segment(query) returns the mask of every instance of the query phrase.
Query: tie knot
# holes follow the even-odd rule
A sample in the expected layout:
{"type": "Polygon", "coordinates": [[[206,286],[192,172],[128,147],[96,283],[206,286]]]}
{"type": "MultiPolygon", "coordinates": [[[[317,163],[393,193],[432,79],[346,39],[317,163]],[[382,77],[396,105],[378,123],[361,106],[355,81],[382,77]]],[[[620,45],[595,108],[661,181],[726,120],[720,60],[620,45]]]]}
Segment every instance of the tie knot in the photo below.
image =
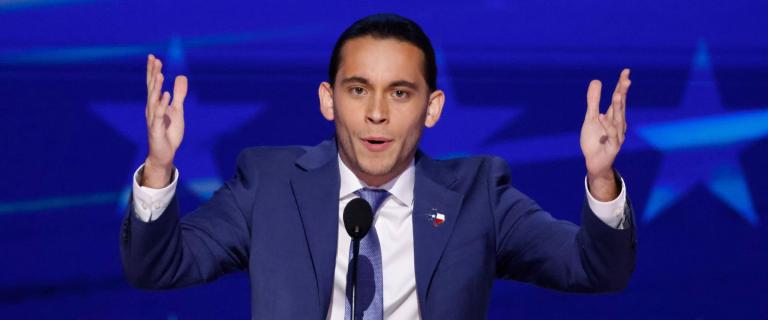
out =
{"type": "Polygon", "coordinates": [[[367,201],[372,208],[374,215],[383,202],[390,194],[388,191],[381,189],[375,189],[363,188],[356,191],[355,192],[359,197],[367,201]]]}

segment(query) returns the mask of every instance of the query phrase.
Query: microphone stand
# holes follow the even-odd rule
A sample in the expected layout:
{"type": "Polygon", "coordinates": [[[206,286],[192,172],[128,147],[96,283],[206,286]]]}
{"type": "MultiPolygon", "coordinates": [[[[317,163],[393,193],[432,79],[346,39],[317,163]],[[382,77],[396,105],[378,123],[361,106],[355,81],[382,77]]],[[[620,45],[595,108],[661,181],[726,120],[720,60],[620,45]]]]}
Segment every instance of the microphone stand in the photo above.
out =
{"type": "Polygon", "coordinates": [[[359,248],[360,239],[353,239],[352,243],[353,247],[353,256],[352,260],[351,279],[352,283],[351,286],[352,290],[351,295],[352,295],[351,300],[351,320],[357,320],[356,313],[356,296],[357,276],[359,248]]]}
{"type": "Polygon", "coordinates": [[[350,277],[348,287],[351,291],[351,319],[353,320],[361,318],[356,316],[356,312],[358,269],[358,262],[360,247],[360,240],[365,237],[372,225],[373,219],[372,209],[367,201],[361,198],[355,198],[348,203],[344,210],[343,220],[345,228],[352,240],[352,260],[348,268],[348,274],[350,277]]]}

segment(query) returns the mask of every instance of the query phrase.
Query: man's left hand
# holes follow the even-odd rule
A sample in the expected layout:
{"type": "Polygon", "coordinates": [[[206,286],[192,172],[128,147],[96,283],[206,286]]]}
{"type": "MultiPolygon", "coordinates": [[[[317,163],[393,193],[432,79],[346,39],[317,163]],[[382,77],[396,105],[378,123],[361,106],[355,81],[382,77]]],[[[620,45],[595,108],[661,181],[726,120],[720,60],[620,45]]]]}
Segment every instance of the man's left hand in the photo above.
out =
{"type": "Polygon", "coordinates": [[[624,141],[627,127],[625,118],[626,96],[631,83],[629,79],[630,69],[624,69],[621,73],[612,97],[611,104],[605,114],[601,114],[599,105],[602,85],[599,80],[592,80],[589,85],[587,96],[587,110],[580,136],[580,145],[585,158],[587,170],[589,190],[593,197],[600,201],[610,201],[618,197],[618,191],[613,170],[613,163],[624,141]]]}

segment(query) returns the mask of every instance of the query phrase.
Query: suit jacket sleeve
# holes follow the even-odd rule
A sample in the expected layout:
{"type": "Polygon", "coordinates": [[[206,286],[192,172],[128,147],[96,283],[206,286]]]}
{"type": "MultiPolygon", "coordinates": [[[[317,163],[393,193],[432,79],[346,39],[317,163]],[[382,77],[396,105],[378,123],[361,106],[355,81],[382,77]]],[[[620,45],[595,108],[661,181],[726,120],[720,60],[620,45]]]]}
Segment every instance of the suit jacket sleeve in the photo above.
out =
{"type": "Polygon", "coordinates": [[[257,186],[253,171],[248,170],[249,165],[244,152],[238,158],[236,175],[222,186],[207,203],[180,219],[178,200],[175,195],[168,207],[158,219],[149,223],[141,221],[136,215],[131,203],[122,225],[120,246],[124,270],[129,281],[134,286],[154,289],[180,287],[210,281],[227,272],[247,268],[250,233],[250,210],[253,201],[252,190],[257,186]]]}
{"type": "Polygon", "coordinates": [[[550,214],[543,210],[531,199],[510,185],[509,169],[505,161],[494,157],[490,169],[491,175],[490,186],[497,237],[497,278],[514,279],[553,289],[578,292],[594,292],[617,291],[625,288],[635,267],[636,239],[632,208],[628,196],[625,211],[624,230],[614,229],[601,221],[591,210],[585,198],[581,210],[581,227],[567,221],[554,219],[550,214]]]}

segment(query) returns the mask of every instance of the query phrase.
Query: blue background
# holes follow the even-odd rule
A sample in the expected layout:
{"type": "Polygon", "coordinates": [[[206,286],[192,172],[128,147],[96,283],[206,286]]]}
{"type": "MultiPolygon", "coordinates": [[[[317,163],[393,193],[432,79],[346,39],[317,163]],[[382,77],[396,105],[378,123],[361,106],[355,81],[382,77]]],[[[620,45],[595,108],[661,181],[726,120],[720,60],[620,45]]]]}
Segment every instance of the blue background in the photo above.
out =
{"type": "Polygon", "coordinates": [[[766,165],[768,151],[768,2],[755,0],[705,1],[518,1],[491,0],[458,2],[364,1],[126,1],[0,0],[0,201],[0,318],[140,318],[144,319],[249,318],[248,274],[233,274],[209,285],[159,292],[133,290],[123,278],[118,249],[119,228],[131,175],[146,155],[144,70],[146,53],[154,52],[166,62],[166,77],[185,72],[190,78],[190,96],[186,105],[187,132],[177,160],[182,176],[179,192],[184,210],[195,208],[234,172],[236,153],[250,145],[315,144],[332,135],[333,126],[319,116],[316,88],[325,79],[327,62],[336,37],[356,19],[374,12],[397,12],[420,23],[434,43],[439,59],[439,85],[449,98],[439,125],[425,132],[422,147],[435,157],[488,153],[505,157],[512,166],[512,183],[557,217],[578,222],[585,169],[578,142],[587,84],[593,77],[604,81],[603,95],[609,95],[622,67],[631,67],[633,81],[627,108],[629,131],[616,165],[625,178],[636,210],[639,236],[638,267],[628,288],[618,295],[577,295],[560,293],[512,282],[496,282],[489,318],[668,318],[685,319],[768,318],[768,183],[766,165]]]}

